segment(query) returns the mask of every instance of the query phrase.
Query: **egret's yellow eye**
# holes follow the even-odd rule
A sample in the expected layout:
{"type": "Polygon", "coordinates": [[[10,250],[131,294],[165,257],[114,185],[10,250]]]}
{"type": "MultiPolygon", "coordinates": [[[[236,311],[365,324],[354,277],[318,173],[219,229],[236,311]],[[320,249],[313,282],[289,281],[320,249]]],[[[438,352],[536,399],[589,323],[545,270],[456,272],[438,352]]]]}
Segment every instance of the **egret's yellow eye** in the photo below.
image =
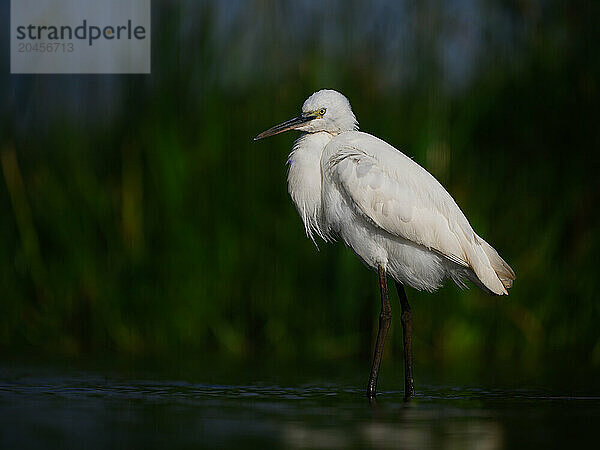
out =
{"type": "Polygon", "coordinates": [[[323,108],[319,110],[319,115],[322,116],[326,113],[326,108],[323,108]]]}

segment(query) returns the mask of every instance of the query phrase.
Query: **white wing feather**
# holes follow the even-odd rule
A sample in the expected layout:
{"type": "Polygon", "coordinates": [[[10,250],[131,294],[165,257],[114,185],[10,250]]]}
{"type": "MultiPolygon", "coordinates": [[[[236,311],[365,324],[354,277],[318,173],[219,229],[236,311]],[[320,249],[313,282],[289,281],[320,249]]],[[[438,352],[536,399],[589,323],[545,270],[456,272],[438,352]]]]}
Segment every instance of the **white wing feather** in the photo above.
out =
{"type": "Polygon", "coordinates": [[[335,148],[328,149],[331,155],[324,169],[360,215],[389,233],[423,246],[440,254],[459,265],[472,268],[479,279],[491,292],[498,294],[507,294],[505,286],[492,266],[486,250],[489,245],[474,232],[468,221],[452,197],[432,175],[408,157],[384,141],[366,133],[358,132],[348,132],[330,142],[335,148]]]}

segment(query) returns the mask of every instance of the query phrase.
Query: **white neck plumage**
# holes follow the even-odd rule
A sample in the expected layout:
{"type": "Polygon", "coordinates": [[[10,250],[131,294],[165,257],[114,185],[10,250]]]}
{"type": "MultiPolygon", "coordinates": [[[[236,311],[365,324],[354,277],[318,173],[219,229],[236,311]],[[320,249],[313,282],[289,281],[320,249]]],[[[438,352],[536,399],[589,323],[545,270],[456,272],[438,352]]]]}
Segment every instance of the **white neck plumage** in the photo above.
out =
{"type": "Polygon", "coordinates": [[[327,230],[323,228],[322,217],[321,190],[321,158],[324,148],[334,136],[328,132],[305,133],[296,141],[288,158],[288,191],[304,223],[307,236],[315,242],[315,234],[327,241],[327,230]]]}

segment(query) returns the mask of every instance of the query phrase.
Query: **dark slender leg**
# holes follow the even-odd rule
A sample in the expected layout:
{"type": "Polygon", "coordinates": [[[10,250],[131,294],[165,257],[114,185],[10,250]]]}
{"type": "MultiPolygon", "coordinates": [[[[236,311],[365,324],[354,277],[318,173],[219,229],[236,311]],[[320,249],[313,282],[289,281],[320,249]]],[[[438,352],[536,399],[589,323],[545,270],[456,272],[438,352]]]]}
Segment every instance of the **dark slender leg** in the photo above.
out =
{"type": "Polygon", "coordinates": [[[403,285],[401,283],[395,282],[402,310],[402,314],[401,318],[403,330],[404,344],[404,356],[405,378],[405,401],[410,400],[414,395],[414,383],[412,365],[412,312],[405,293],[403,285]]]}
{"type": "Polygon", "coordinates": [[[382,267],[378,267],[379,280],[380,284],[382,305],[379,320],[379,326],[376,345],[373,360],[370,377],[367,389],[367,396],[371,398],[375,398],[379,370],[383,353],[383,350],[386,337],[391,321],[392,314],[391,307],[389,302],[387,284],[387,279],[385,271],[382,267]]]}

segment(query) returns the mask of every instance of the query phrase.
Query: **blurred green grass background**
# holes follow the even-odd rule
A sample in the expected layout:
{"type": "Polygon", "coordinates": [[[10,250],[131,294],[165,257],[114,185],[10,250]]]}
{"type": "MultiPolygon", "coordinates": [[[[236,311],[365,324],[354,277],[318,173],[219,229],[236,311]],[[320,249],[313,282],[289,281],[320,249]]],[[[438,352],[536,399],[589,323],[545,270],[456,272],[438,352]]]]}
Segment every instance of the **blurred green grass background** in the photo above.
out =
{"type": "MultiPolygon", "coordinates": [[[[0,79],[0,179],[0,348],[4,354],[173,356],[192,357],[345,359],[370,357],[379,307],[377,279],[342,244],[313,247],[286,192],[286,159],[294,137],[288,134],[254,144],[251,139],[259,132],[296,114],[307,95],[324,87],[338,89],[349,98],[363,130],[389,141],[432,172],[456,199],[478,233],[495,246],[518,274],[509,298],[492,298],[474,288],[462,291],[450,284],[434,295],[407,291],[415,313],[415,359],[442,367],[460,364],[469,369],[509,366],[536,372],[541,367],[577,367],[582,371],[600,370],[599,233],[599,142],[600,8],[596,2],[456,2],[321,2],[295,1],[153,2],[152,72],[151,76],[9,76],[8,43],[2,47],[0,79]]],[[[396,314],[386,358],[402,359],[401,328],[396,314]]]]}

